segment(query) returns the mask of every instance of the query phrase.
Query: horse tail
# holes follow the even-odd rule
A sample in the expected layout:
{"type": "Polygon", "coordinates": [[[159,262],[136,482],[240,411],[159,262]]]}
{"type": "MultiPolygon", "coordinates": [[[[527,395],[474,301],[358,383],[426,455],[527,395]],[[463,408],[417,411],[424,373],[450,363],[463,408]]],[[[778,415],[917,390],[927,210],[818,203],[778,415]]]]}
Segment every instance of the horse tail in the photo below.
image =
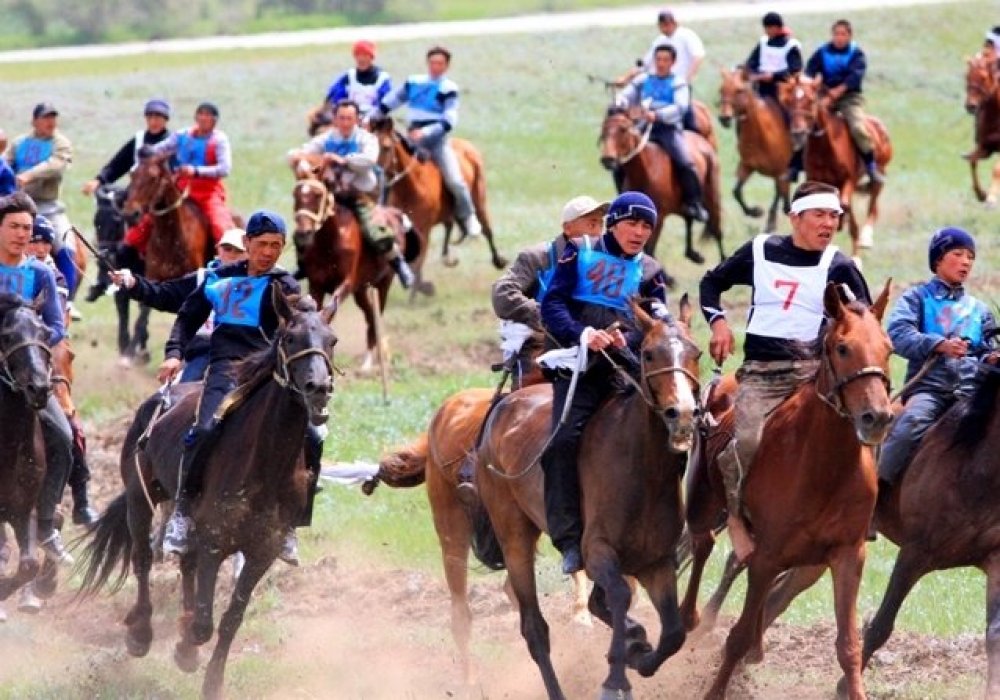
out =
{"type": "Polygon", "coordinates": [[[380,459],[378,472],[373,481],[384,483],[391,488],[410,488],[418,486],[424,483],[426,479],[426,469],[429,450],[428,436],[424,432],[411,444],[380,459]]]}
{"type": "Polygon", "coordinates": [[[76,597],[86,597],[96,594],[110,581],[110,591],[114,592],[120,589],[127,578],[133,545],[128,525],[128,505],[126,492],[122,492],[107,508],[98,521],[95,529],[89,536],[91,540],[87,545],[81,558],[76,566],[78,572],[82,572],[82,582],[76,597]]]}
{"type": "Polygon", "coordinates": [[[471,520],[473,528],[471,545],[473,553],[479,562],[492,571],[503,570],[506,566],[502,549],[493,524],[486,508],[482,502],[478,501],[470,513],[471,520]]]}

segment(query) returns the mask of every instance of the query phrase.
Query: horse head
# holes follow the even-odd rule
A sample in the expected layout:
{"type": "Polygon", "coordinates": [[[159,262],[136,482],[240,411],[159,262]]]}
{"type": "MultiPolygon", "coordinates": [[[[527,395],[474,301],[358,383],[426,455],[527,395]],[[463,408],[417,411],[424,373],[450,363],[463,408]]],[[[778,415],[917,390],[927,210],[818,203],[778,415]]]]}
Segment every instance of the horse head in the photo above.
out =
{"type": "Polygon", "coordinates": [[[779,85],[779,100],[791,118],[790,129],[794,147],[797,151],[803,147],[817,120],[819,105],[818,95],[819,85],[817,81],[801,76],[796,80],[785,81],[779,85]]]}
{"type": "Polygon", "coordinates": [[[721,69],[719,120],[723,127],[729,128],[733,119],[744,112],[749,94],[749,85],[744,79],[742,68],[737,67],[731,70],[721,69]]]}
{"type": "Polygon", "coordinates": [[[334,388],[333,369],[333,353],[337,338],[329,324],[336,312],[336,305],[331,305],[318,312],[314,300],[309,297],[286,297],[275,284],[272,288],[274,305],[279,319],[279,326],[274,340],[277,356],[277,365],[274,371],[275,378],[300,398],[309,415],[310,422],[314,425],[320,425],[326,422],[329,416],[327,406],[334,388]]]}
{"type": "Polygon", "coordinates": [[[822,340],[822,362],[817,383],[817,393],[842,416],[851,421],[860,443],[871,445],[879,444],[884,440],[893,417],[889,392],[889,359],[892,353],[892,345],[880,322],[889,299],[890,279],[877,300],[870,308],[856,300],[845,304],[836,284],[827,285],[824,297],[825,311],[831,322],[822,340]]]}
{"type": "Polygon", "coordinates": [[[31,407],[37,410],[46,406],[51,392],[51,352],[49,346],[49,331],[39,318],[39,309],[44,300],[39,299],[34,306],[26,305],[19,296],[4,293],[0,295],[0,380],[15,392],[22,393],[31,407]]]}
{"type": "Polygon", "coordinates": [[[391,117],[382,117],[369,119],[369,129],[376,135],[379,145],[379,152],[377,164],[383,171],[388,179],[392,179],[400,174],[406,166],[403,161],[407,157],[413,155],[414,151],[407,138],[396,130],[395,123],[391,117]]]}
{"type": "Polygon", "coordinates": [[[630,302],[638,326],[643,334],[640,352],[641,386],[650,407],[663,418],[669,433],[668,448],[674,452],[681,453],[691,449],[697,421],[700,417],[698,372],[701,352],[690,337],[689,325],[693,310],[685,294],[680,301],[680,315],[672,324],[654,318],[644,311],[635,299],[630,302]]]}
{"type": "Polygon", "coordinates": [[[640,141],[640,136],[636,133],[633,121],[625,109],[613,106],[608,109],[600,130],[599,144],[601,151],[600,163],[605,169],[610,170],[622,164],[628,160],[640,141]]]}
{"type": "Polygon", "coordinates": [[[334,214],[335,208],[333,196],[329,189],[321,180],[314,178],[304,178],[296,182],[293,191],[293,200],[295,227],[294,238],[296,245],[306,248],[310,246],[316,233],[327,219],[334,214]]]}
{"type": "Polygon", "coordinates": [[[974,115],[979,107],[996,88],[995,76],[989,61],[980,54],[967,59],[967,69],[965,79],[965,108],[968,114],[974,115]]]}
{"type": "Polygon", "coordinates": [[[144,213],[152,209],[156,203],[164,199],[167,193],[168,187],[173,186],[173,178],[169,167],[168,156],[154,156],[140,160],[136,167],[132,172],[127,197],[122,207],[123,214],[130,217],[144,213]]]}

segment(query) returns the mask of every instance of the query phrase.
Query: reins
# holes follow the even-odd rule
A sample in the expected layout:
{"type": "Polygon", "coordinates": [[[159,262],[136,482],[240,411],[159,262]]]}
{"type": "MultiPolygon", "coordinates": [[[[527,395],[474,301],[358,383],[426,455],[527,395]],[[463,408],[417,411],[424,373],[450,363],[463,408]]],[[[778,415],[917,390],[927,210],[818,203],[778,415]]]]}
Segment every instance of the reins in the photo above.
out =
{"type": "Polygon", "coordinates": [[[306,190],[313,189],[317,189],[324,193],[322,201],[318,212],[313,212],[312,210],[304,208],[297,208],[294,213],[294,217],[302,216],[308,219],[318,226],[322,225],[329,217],[334,210],[334,198],[333,194],[327,186],[320,181],[308,179],[309,180],[302,180],[296,185],[296,189],[300,188],[306,190]]]}
{"type": "MultiPolygon", "coordinates": [[[[626,164],[639,154],[646,146],[650,139],[653,123],[649,122],[641,134],[636,146],[625,156],[620,158],[615,157],[614,164],[617,168],[626,164]]],[[[634,124],[628,130],[634,134],[636,130],[634,124]]]]}
{"type": "Polygon", "coordinates": [[[152,206],[150,208],[150,213],[154,216],[158,217],[163,216],[180,208],[190,195],[191,187],[190,182],[185,188],[176,201],[162,209],[158,209],[152,206]]]}
{"type": "Polygon", "coordinates": [[[872,365],[865,366],[843,377],[838,377],[833,367],[828,354],[825,349],[822,355],[822,368],[833,380],[833,386],[824,394],[820,389],[820,383],[818,379],[814,383],[816,394],[822,402],[828,405],[842,418],[851,419],[850,415],[844,407],[842,392],[846,386],[860,379],[873,376],[879,378],[885,386],[887,394],[891,394],[891,380],[883,368],[872,365]]]}

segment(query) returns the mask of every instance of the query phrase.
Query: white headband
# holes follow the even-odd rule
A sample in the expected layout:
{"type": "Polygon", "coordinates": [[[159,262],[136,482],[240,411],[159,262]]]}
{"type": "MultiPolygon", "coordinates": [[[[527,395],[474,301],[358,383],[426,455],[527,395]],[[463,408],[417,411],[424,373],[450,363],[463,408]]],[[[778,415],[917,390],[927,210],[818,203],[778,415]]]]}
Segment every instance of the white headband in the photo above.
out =
{"type": "Polygon", "coordinates": [[[840,201],[838,196],[832,193],[818,193],[805,196],[796,200],[791,203],[790,213],[798,215],[807,210],[813,209],[832,210],[839,214],[843,213],[840,201]]]}

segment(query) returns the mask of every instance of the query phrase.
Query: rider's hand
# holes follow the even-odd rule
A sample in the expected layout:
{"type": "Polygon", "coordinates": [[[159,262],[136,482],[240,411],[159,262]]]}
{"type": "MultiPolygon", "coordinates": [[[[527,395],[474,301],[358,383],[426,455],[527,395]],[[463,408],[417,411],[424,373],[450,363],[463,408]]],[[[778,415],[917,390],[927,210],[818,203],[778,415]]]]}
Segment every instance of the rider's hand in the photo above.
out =
{"type": "Polygon", "coordinates": [[[171,380],[180,370],[182,362],[179,358],[167,358],[160,366],[157,373],[158,380],[162,383],[166,383],[171,380]]]}
{"type": "Polygon", "coordinates": [[[15,180],[16,178],[16,183],[19,188],[23,188],[24,186],[30,182],[30,177],[26,174],[17,174],[15,180]]]}
{"type": "Polygon", "coordinates": [[[724,362],[733,352],[735,348],[735,338],[725,318],[719,318],[714,321],[711,326],[712,333],[709,346],[710,355],[717,364],[721,366],[724,362]]]}
{"type": "Polygon", "coordinates": [[[190,165],[181,165],[176,172],[180,175],[191,177],[195,175],[195,167],[190,165]]]}
{"type": "Polygon", "coordinates": [[[774,78],[773,73],[767,72],[762,72],[764,73],[759,73],[755,75],[755,80],[762,82],[772,82],[774,78]]]}
{"type": "Polygon", "coordinates": [[[422,138],[423,134],[421,129],[417,128],[408,130],[408,136],[409,140],[415,144],[419,143],[422,138]]]}
{"type": "Polygon", "coordinates": [[[327,153],[323,156],[325,164],[332,165],[341,165],[346,161],[343,157],[335,153],[327,153]]]}
{"type": "Polygon", "coordinates": [[[620,349],[625,348],[627,344],[626,339],[624,335],[621,330],[616,328],[610,334],[612,339],[611,343],[615,348],[620,349]]]}
{"type": "Polygon", "coordinates": [[[126,289],[131,289],[136,283],[135,277],[129,269],[122,269],[120,270],[114,270],[110,271],[109,275],[114,285],[126,289]]]}
{"type": "Polygon", "coordinates": [[[84,195],[89,196],[93,195],[98,188],[101,184],[99,180],[95,179],[92,179],[85,182],[81,188],[81,191],[84,195]]]}
{"type": "Polygon", "coordinates": [[[968,351],[969,342],[959,337],[944,339],[934,347],[934,351],[947,357],[958,358],[965,357],[968,351]]]}
{"type": "Polygon", "coordinates": [[[644,116],[646,121],[650,122],[654,122],[658,119],[655,111],[650,109],[645,112],[644,116]]]}
{"type": "Polygon", "coordinates": [[[614,343],[614,338],[613,334],[603,330],[594,329],[590,334],[587,340],[587,346],[589,350],[596,352],[603,350],[614,343]]]}

